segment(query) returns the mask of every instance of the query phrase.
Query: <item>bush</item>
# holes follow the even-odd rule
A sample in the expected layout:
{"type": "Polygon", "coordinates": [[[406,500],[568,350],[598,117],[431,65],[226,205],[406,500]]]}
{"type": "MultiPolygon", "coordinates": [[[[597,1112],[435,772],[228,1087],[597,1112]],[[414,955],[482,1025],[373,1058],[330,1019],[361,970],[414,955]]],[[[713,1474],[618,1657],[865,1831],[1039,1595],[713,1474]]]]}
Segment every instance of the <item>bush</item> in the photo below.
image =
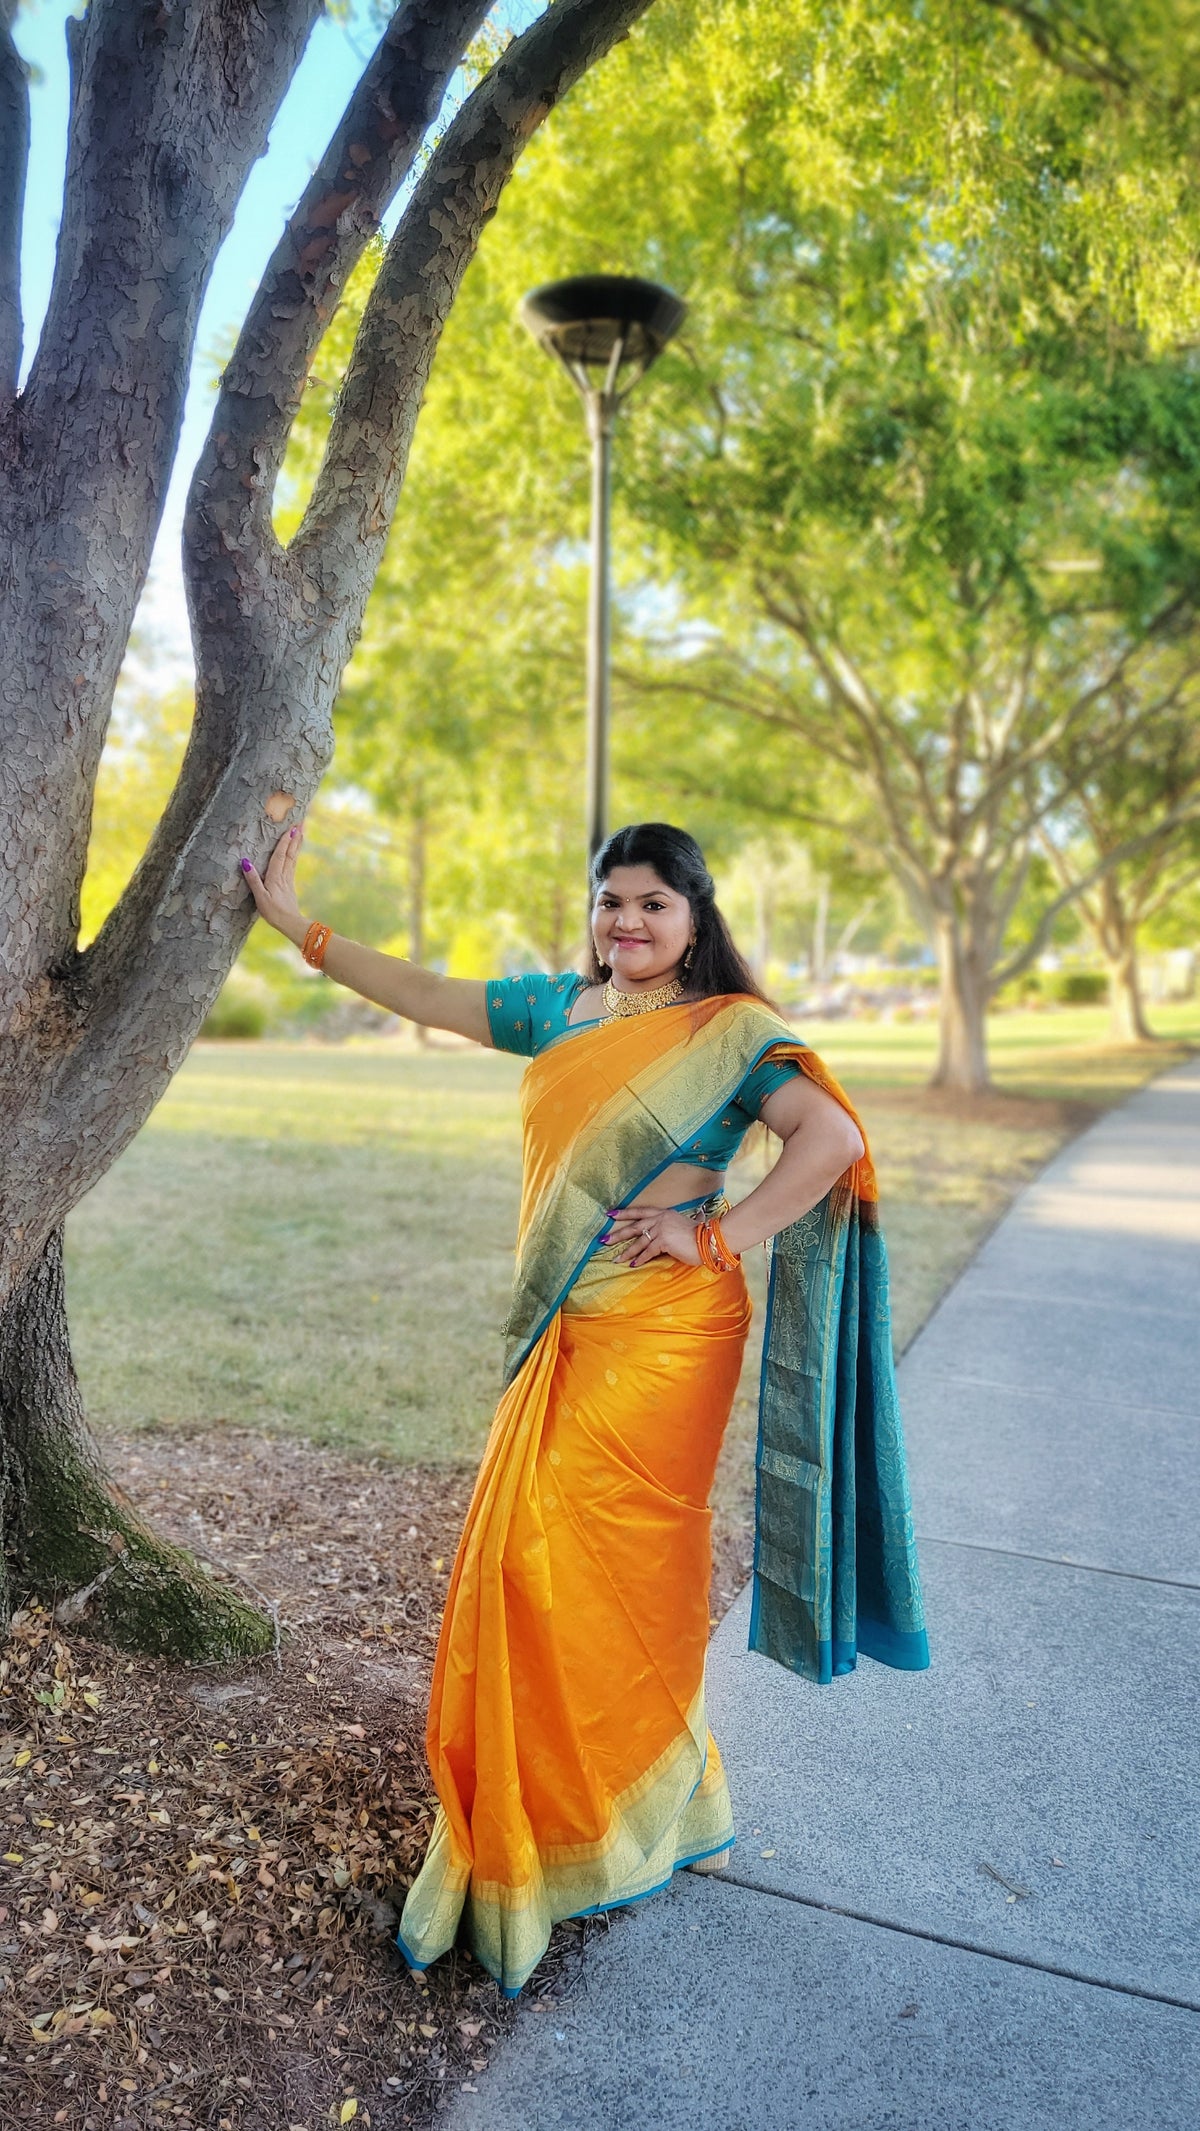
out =
{"type": "Polygon", "coordinates": [[[1108,995],[1108,979],[1102,971],[1069,968],[1056,974],[1053,995],[1059,1005],[1090,1005],[1102,1002],[1108,995]]]}
{"type": "Polygon", "coordinates": [[[265,984],[236,969],[227,980],[199,1032],[203,1038],[253,1040],[263,1037],[272,1017],[272,1002],[265,984]]]}

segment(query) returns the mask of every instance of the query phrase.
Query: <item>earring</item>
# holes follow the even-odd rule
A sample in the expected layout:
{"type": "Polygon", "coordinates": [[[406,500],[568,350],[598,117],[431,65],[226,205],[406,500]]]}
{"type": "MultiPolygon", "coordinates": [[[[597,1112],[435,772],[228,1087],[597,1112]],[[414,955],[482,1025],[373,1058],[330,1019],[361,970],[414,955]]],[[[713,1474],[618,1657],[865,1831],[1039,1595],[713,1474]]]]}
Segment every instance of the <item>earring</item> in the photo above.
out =
{"type": "Polygon", "coordinates": [[[689,942],[687,950],[684,957],[682,966],[685,972],[690,970],[692,963],[696,942],[694,934],[689,942]]]}

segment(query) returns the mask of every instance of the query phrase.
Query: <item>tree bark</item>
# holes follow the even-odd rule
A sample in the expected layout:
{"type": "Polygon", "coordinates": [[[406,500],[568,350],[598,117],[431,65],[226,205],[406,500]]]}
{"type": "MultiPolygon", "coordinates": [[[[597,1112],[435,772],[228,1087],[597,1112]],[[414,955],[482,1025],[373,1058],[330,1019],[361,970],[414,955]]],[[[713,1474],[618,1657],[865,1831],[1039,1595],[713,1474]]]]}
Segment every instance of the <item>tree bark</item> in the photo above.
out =
{"type": "Polygon", "coordinates": [[[1116,1041],[1124,1043],[1151,1044],[1157,1040],[1145,1017],[1141,988],[1136,933],[1106,950],[1111,1032],[1116,1041]]]}
{"type": "Polygon", "coordinates": [[[214,1583],[188,1554],[158,1538],[106,1474],[98,1448],[87,1429],[68,1340],[60,1231],[53,1232],[39,1259],[0,1313],[0,1529],[4,1535],[2,1612],[33,1597],[125,1647],[208,1660],[258,1653],[272,1646],[272,1623],[224,1587],[214,1583]]]}
{"type": "Polygon", "coordinates": [[[934,912],[933,932],[939,972],[940,1006],[938,1062],[930,1085],[972,1095],[986,1092],[991,1088],[987,1052],[986,1015],[989,998],[989,960],[967,933],[958,911],[944,908],[934,912]]]}

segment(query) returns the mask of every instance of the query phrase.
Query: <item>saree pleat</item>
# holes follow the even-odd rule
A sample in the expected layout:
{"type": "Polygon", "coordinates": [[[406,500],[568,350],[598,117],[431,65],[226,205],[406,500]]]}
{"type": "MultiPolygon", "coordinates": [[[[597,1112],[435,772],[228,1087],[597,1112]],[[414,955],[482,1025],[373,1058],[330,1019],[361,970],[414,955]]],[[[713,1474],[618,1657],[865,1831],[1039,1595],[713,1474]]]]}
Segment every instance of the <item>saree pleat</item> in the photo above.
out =
{"type": "Polygon", "coordinates": [[[709,1493],[751,1314],[741,1272],[721,1278],[674,1264],[630,1270],[596,1262],[586,1270],[502,1399],[488,1444],[452,1579],[433,1686],[427,1738],[440,1809],[430,1853],[405,1905],[400,1941],[411,1965],[426,1965],[462,1935],[508,1991],[518,1990],[542,1954],[555,1920],[650,1894],[679,1866],[729,1846],[733,1830],[724,1776],[705,1722],[703,1689],[710,1563],[709,1493]]]}
{"type": "MultiPolygon", "coordinates": [[[[534,1058],[523,1081],[524,1181],[505,1388],[481,1463],[449,1589],[432,1686],[426,1744],[439,1805],[428,1854],[404,1906],[398,1943],[417,1969],[463,1940],[509,1995],[517,1992],[542,1956],[555,1920],[643,1898],[680,1866],[718,1855],[734,1841],[729,1795],[703,1706],[710,1564],[709,1490],[740,1370],[750,1313],[743,1277],[660,1261],[634,1272],[601,1252],[608,1212],[694,1149],[760,1057],[788,1058],[851,1110],[823,1066],[760,1001],[721,997],[563,1037],[534,1058]]],[[[866,1154],[817,1207],[774,1239],[760,1399],[752,1646],[817,1682],[852,1668],[860,1649],[895,1666],[928,1664],[891,1349],[886,1260],[866,1154]]]]}

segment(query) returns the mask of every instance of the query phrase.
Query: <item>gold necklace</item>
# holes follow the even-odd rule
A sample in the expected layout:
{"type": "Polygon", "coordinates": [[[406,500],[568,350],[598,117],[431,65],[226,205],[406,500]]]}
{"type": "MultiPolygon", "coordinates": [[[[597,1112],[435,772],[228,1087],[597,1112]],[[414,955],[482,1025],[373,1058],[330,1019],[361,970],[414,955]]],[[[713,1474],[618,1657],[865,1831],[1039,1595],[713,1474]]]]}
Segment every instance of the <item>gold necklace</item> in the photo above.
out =
{"type": "Polygon", "coordinates": [[[606,1014],[617,1017],[624,1017],[648,1012],[677,1003],[686,997],[684,985],[677,976],[666,983],[653,989],[632,993],[618,991],[610,977],[604,986],[603,1001],[606,1014]]]}

